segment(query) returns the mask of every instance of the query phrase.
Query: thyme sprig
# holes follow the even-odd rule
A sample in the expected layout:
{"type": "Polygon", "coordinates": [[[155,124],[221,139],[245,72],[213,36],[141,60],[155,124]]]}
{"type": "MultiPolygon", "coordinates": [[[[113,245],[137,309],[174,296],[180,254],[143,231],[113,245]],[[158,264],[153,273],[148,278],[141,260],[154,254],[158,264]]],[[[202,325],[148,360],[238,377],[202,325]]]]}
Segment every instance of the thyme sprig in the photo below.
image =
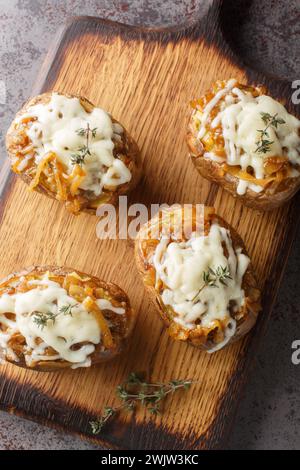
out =
{"type": "Polygon", "coordinates": [[[164,384],[162,383],[147,383],[141,374],[131,373],[125,382],[117,387],[116,390],[117,396],[124,402],[119,406],[114,408],[109,406],[105,407],[102,415],[89,423],[93,434],[99,434],[107,422],[114,416],[123,410],[134,411],[138,405],[144,406],[151,414],[158,415],[162,410],[162,404],[168,395],[172,394],[179,389],[188,390],[194,382],[191,380],[173,380],[164,384]]]}
{"type": "Polygon", "coordinates": [[[33,322],[40,328],[42,329],[46,326],[47,326],[48,321],[52,321],[54,326],[56,319],[56,317],[61,314],[65,315],[69,315],[72,316],[72,309],[77,306],[78,306],[78,304],[72,305],[70,304],[62,306],[56,313],[50,312],[40,312],[36,311],[32,313],[33,318],[33,322]]]}
{"type": "Polygon", "coordinates": [[[86,144],[78,149],[77,153],[71,155],[71,164],[73,165],[77,164],[81,166],[82,166],[85,161],[86,156],[91,156],[91,152],[89,147],[91,138],[95,138],[97,133],[97,128],[95,128],[91,129],[89,123],[87,123],[87,127],[84,129],[85,128],[80,128],[76,130],[76,134],[82,137],[86,137],[86,144]]]}
{"type": "Polygon", "coordinates": [[[218,288],[219,287],[218,283],[223,284],[221,285],[227,286],[226,281],[226,280],[231,279],[232,279],[229,267],[227,266],[223,266],[219,265],[215,270],[208,266],[208,270],[203,272],[203,280],[204,284],[203,285],[199,290],[196,295],[192,300],[194,302],[197,300],[201,292],[206,286],[218,288]]]}
{"type": "Polygon", "coordinates": [[[277,130],[279,124],[283,124],[286,122],[281,118],[277,117],[278,113],[274,114],[273,116],[268,113],[261,112],[261,118],[265,125],[265,128],[257,130],[260,135],[259,140],[255,142],[257,147],[255,153],[265,154],[270,151],[270,148],[274,141],[271,141],[268,131],[269,128],[272,127],[277,130]]]}
{"type": "Polygon", "coordinates": [[[37,312],[33,312],[32,317],[33,315],[33,321],[39,328],[43,330],[46,325],[47,325],[48,321],[52,321],[54,325],[57,314],[55,314],[51,312],[50,311],[45,313],[39,312],[35,311],[37,312]]]}

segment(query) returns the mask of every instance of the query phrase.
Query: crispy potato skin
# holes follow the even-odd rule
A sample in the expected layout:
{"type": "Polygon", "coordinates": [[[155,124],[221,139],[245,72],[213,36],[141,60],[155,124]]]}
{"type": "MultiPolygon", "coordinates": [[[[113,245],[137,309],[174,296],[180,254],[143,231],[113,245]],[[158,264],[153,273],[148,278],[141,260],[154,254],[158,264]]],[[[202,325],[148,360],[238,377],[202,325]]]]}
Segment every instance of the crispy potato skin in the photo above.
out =
{"type": "MultiPolygon", "coordinates": [[[[104,203],[117,205],[119,196],[126,194],[133,190],[137,185],[140,179],[142,171],[142,167],[139,149],[136,143],[123,126],[118,121],[111,117],[113,123],[120,124],[124,131],[122,135],[122,143],[125,150],[124,155],[128,158],[130,162],[127,166],[131,172],[132,176],[131,180],[127,183],[117,186],[115,191],[108,191],[104,194],[107,194],[108,198],[104,203]]],[[[6,135],[6,146],[9,157],[12,159],[14,154],[15,119],[20,117],[27,112],[29,108],[38,104],[47,104],[51,100],[52,92],[47,92],[31,99],[25,103],[21,110],[17,113],[16,117],[11,124],[6,135]]],[[[68,98],[78,98],[82,106],[87,112],[91,112],[95,106],[88,100],[82,96],[70,94],[60,94],[68,98]]],[[[53,199],[57,199],[57,195],[41,184],[39,184],[34,190],[53,199]]],[[[31,182],[33,178],[26,170],[18,175],[28,186],[31,182]]],[[[84,205],[80,211],[95,215],[98,210],[84,205]]],[[[117,157],[117,153],[115,152],[114,156],[117,157]]]]}
{"type": "MultiPolygon", "coordinates": [[[[142,244],[147,238],[147,233],[150,227],[158,224],[159,219],[157,215],[142,227],[135,241],[135,256],[137,268],[145,283],[145,287],[156,310],[164,324],[170,335],[170,326],[175,323],[170,316],[169,312],[155,288],[153,283],[149,285],[148,279],[150,269],[155,273],[155,269],[149,265],[143,255],[142,248],[142,244]]],[[[261,297],[251,263],[250,263],[244,276],[242,286],[245,292],[245,296],[247,308],[246,308],[236,314],[242,316],[237,322],[237,328],[235,334],[229,341],[226,346],[239,339],[247,333],[254,325],[261,307],[260,301],[261,297]]],[[[199,327],[197,335],[192,335],[185,339],[181,338],[175,338],[186,342],[202,350],[208,350],[216,344],[210,340],[208,328],[199,327]]],[[[212,220],[217,221],[219,225],[229,230],[231,234],[232,242],[234,248],[241,247],[243,253],[248,256],[243,241],[236,231],[219,216],[214,215],[212,220]]],[[[184,332],[184,328],[175,324],[178,330],[184,332]]]]}
{"type": "MultiPolygon", "coordinates": [[[[237,194],[236,190],[239,181],[237,177],[224,172],[222,168],[222,164],[204,157],[204,147],[197,137],[191,118],[186,139],[189,150],[189,154],[195,167],[201,176],[210,181],[216,183],[227,191],[235,198],[239,199],[245,205],[250,208],[265,211],[273,210],[281,206],[291,199],[300,188],[300,177],[290,178],[292,177],[285,178],[275,190],[271,187],[267,187],[259,193],[257,193],[248,188],[246,194],[242,195],[237,194]]],[[[260,86],[255,89],[259,90],[260,86]]],[[[261,95],[264,90],[262,88],[261,95]]]]}
{"type": "MultiPolygon", "coordinates": [[[[92,365],[109,361],[119,354],[126,348],[128,341],[136,320],[136,314],[130,306],[130,302],[127,295],[121,288],[114,284],[103,281],[98,278],[71,268],[50,266],[49,264],[44,266],[31,266],[19,272],[13,273],[0,281],[0,288],[5,284],[9,284],[10,280],[16,277],[20,278],[21,277],[30,274],[43,274],[48,271],[52,274],[65,276],[74,272],[75,272],[82,277],[88,277],[97,284],[97,286],[106,290],[110,293],[112,297],[121,302],[125,302],[126,306],[126,311],[124,315],[126,315],[126,328],[122,335],[123,336],[113,334],[115,345],[114,349],[108,350],[103,350],[101,343],[97,345],[95,350],[91,357],[92,365]]],[[[32,367],[27,366],[24,357],[21,357],[19,361],[14,361],[6,359],[6,361],[23,368],[37,371],[52,372],[59,371],[63,369],[71,368],[72,363],[65,364],[61,365],[59,360],[51,361],[41,361],[32,367]]]]}

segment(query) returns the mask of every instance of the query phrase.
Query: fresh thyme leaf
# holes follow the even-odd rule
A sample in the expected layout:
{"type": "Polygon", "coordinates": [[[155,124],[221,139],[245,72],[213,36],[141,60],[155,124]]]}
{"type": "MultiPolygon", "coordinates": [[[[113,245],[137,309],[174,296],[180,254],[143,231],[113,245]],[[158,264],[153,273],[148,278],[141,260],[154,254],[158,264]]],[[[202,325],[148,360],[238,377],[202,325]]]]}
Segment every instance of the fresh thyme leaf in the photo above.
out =
{"type": "Polygon", "coordinates": [[[104,425],[105,424],[102,418],[99,418],[99,419],[92,421],[89,422],[92,432],[95,435],[99,434],[101,432],[104,425]]]}
{"type": "Polygon", "coordinates": [[[85,156],[87,155],[83,155],[79,153],[77,154],[72,154],[71,157],[71,163],[72,165],[79,164],[81,167],[85,160],[85,156]]]}
{"type": "Polygon", "coordinates": [[[42,329],[46,326],[47,326],[48,321],[52,321],[54,325],[55,324],[56,318],[59,314],[70,315],[72,316],[72,308],[73,308],[79,304],[72,305],[68,305],[62,306],[57,312],[57,313],[50,312],[50,311],[45,313],[36,311],[32,313],[33,318],[33,322],[40,328],[42,329]]]}
{"type": "Polygon", "coordinates": [[[150,407],[149,410],[152,415],[159,415],[160,413],[160,409],[156,406],[152,407],[150,407]]]}
{"type": "Polygon", "coordinates": [[[261,112],[260,115],[261,113],[261,117],[263,121],[265,124],[266,126],[269,123],[272,118],[272,117],[269,113],[261,112]]]}
{"type": "Polygon", "coordinates": [[[224,267],[220,265],[215,270],[208,266],[208,270],[203,272],[203,281],[204,283],[195,296],[192,300],[192,302],[195,302],[198,298],[201,292],[206,286],[218,288],[219,287],[218,283],[223,284],[221,285],[227,286],[226,281],[228,279],[232,279],[229,268],[228,266],[224,266],[224,267]]]}
{"type": "Polygon", "coordinates": [[[120,385],[120,386],[117,387],[116,392],[119,398],[123,400],[127,400],[128,398],[128,393],[125,388],[125,387],[120,385]]]}
{"type": "Polygon", "coordinates": [[[33,317],[33,322],[37,324],[37,326],[43,329],[47,324],[48,319],[47,316],[38,312],[34,312],[33,317]]]}
{"type": "Polygon", "coordinates": [[[130,412],[134,411],[135,407],[135,403],[131,401],[127,402],[126,401],[125,408],[128,411],[132,411],[130,412]]]}
{"type": "Polygon", "coordinates": [[[187,381],[183,383],[183,386],[186,391],[189,390],[192,384],[192,383],[191,381],[187,381]]]}
{"type": "Polygon", "coordinates": [[[264,123],[266,127],[263,129],[258,129],[257,131],[260,135],[259,140],[255,142],[256,146],[255,153],[265,154],[270,151],[271,145],[275,142],[270,140],[268,130],[271,126],[272,128],[277,129],[279,124],[283,124],[286,122],[282,118],[278,117],[278,113],[274,114],[274,116],[270,115],[269,113],[261,112],[261,118],[264,123]]]}
{"type": "Polygon", "coordinates": [[[77,153],[72,154],[71,157],[71,164],[73,165],[77,164],[81,166],[85,163],[85,160],[86,156],[91,156],[91,152],[89,147],[90,141],[90,137],[95,138],[97,133],[97,128],[90,129],[89,123],[87,123],[87,125],[86,129],[82,128],[80,128],[75,131],[77,135],[81,136],[82,137],[86,137],[86,143],[85,145],[78,149],[77,153]]]}
{"type": "Polygon", "coordinates": [[[144,387],[147,385],[144,381],[144,374],[133,372],[135,373],[130,373],[126,381],[126,384],[130,386],[137,385],[144,387]]]}
{"type": "Polygon", "coordinates": [[[161,411],[161,406],[167,396],[180,389],[184,390],[188,390],[193,382],[190,380],[173,380],[164,384],[162,383],[148,383],[142,379],[140,375],[132,372],[127,379],[120,385],[116,389],[117,396],[124,402],[119,406],[114,408],[110,407],[105,408],[102,415],[95,420],[90,421],[91,432],[95,435],[99,434],[102,430],[107,421],[122,410],[133,411],[138,404],[145,407],[152,415],[158,415],[161,411]]]}
{"type": "Polygon", "coordinates": [[[32,317],[33,315],[33,322],[36,323],[39,328],[43,329],[47,324],[49,320],[53,322],[53,325],[55,322],[56,314],[55,314],[51,312],[41,313],[43,312],[33,312],[32,317]]]}
{"type": "Polygon", "coordinates": [[[75,131],[77,135],[81,136],[85,136],[85,132],[86,132],[84,128],[79,128],[81,129],[78,129],[75,131]]]}
{"type": "Polygon", "coordinates": [[[72,317],[72,309],[77,306],[79,305],[77,304],[73,305],[69,304],[67,305],[63,305],[65,306],[60,307],[59,312],[61,314],[67,315],[71,315],[72,317]]]}
{"type": "Polygon", "coordinates": [[[213,276],[215,274],[218,281],[222,284],[226,286],[227,285],[225,281],[228,279],[232,279],[231,274],[230,276],[230,271],[228,266],[222,267],[224,266],[218,266],[215,273],[212,271],[213,276]]]}
{"type": "Polygon", "coordinates": [[[94,138],[96,137],[97,129],[99,128],[96,128],[90,129],[89,124],[88,122],[86,129],[82,128],[80,128],[75,131],[77,135],[82,136],[86,136],[91,133],[92,137],[94,138]]]}
{"type": "Polygon", "coordinates": [[[89,155],[91,155],[91,153],[88,147],[89,146],[85,146],[81,147],[78,151],[82,154],[89,155]]]}
{"type": "Polygon", "coordinates": [[[95,435],[100,433],[102,429],[105,424],[116,412],[113,408],[109,407],[105,407],[103,415],[95,420],[96,421],[91,421],[90,424],[92,431],[93,435],[94,433],[95,435]]]}

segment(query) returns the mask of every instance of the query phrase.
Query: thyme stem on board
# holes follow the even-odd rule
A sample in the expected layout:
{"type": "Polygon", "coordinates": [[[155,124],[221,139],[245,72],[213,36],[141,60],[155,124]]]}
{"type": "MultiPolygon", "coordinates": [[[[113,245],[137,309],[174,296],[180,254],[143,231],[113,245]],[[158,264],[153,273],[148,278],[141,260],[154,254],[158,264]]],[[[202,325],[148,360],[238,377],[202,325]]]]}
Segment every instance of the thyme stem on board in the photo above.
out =
{"type": "Polygon", "coordinates": [[[135,373],[131,373],[125,382],[117,387],[116,390],[117,395],[123,402],[120,406],[114,407],[105,407],[102,415],[89,423],[93,434],[96,435],[100,433],[107,422],[114,416],[123,410],[131,411],[135,410],[138,405],[143,406],[153,415],[158,415],[162,409],[162,404],[168,395],[175,393],[178,389],[188,390],[194,382],[191,380],[175,380],[165,383],[147,383],[140,374],[135,373]]]}

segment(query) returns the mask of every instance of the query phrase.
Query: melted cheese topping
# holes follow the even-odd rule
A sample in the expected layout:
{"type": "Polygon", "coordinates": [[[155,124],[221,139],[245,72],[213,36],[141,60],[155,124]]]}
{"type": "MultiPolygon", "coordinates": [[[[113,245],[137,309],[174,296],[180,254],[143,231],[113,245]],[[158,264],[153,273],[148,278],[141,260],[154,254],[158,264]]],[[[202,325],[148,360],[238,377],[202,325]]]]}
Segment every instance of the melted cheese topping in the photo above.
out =
{"type": "MultiPolygon", "coordinates": [[[[64,166],[66,174],[70,175],[74,167],[71,160],[72,156],[77,153],[79,149],[86,145],[86,137],[78,134],[78,129],[87,129],[87,124],[92,129],[96,129],[96,137],[90,137],[89,146],[91,155],[86,156],[82,167],[86,175],[79,187],[83,190],[90,191],[96,196],[100,195],[104,186],[113,187],[129,182],[132,176],[130,171],[122,161],[114,157],[113,153],[114,145],[112,138],[119,140],[123,130],[121,126],[113,123],[108,113],[99,108],[94,108],[90,114],[83,107],[78,98],[68,98],[53,92],[49,104],[40,104],[30,107],[27,112],[21,116],[19,120],[29,117],[36,117],[37,119],[31,126],[27,133],[33,144],[35,152],[35,163],[39,163],[51,152],[55,153],[60,161],[64,166]]],[[[22,170],[26,169],[25,160],[22,164],[22,170]]]]}
{"type": "Polygon", "coordinates": [[[234,249],[229,231],[214,222],[207,236],[198,236],[194,233],[187,242],[171,242],[167,239],[162,238],[153,255],[153,264],[156,270],[156,282],[163,281],[164,287],[161,296],[164,305],[172,307],[176,315],[173,320],[187,329],[193,329],[199,321],[202,327],[213,328],[215,320],[228,321],[225,331],[225,343],[221,347],[228,341],[235,331],[235,320],[231,318],[229,306],[234,303],[236,311],[244,304],[244,292],[242,288],[242,281],[249,263],[249,258],[243,254],[241,249],[234,249]],[[226,279],[226,285],[219,283],[217,288],[205,285],[203,275],[210,268],[215,270],[219,266],[228,268],[232,279],[226,279]],[[225,244],[228,254],[228,259],[224,254],[223,244],[225,244]]]}
{"type": "MultiPolygon", "coordinates": [[[[218,92],[210,102],[205,107],[203,113],[196,112],[195,117],[202,123],[197,138],[201,139],[205,134],[207,121],[210,113],[216,105],[220,103],[220,111],[211,124],[212,129],[221,124],[225,145],[226,163],[233,166],[239,165],[245,172],[249,166],[253,169],[255,178],[260,179],[265,178],[264,163],[264,158],[276,156],[286,156],[292,165],[300,165],[300,120],[288,113],[283,105],[269,96],[263,95],[256,97],[235,87],[237,81],[233,79],[228,81],[226,87],[218,92]],[[262,113],[268,113],[286,121],[275,128],[271,126],[267,129],[268,135],[267,139],[271,142],[269,149],[265,154],[256,152],[258,142],[262,138],[258,130],[263,130],[266,126],[262,119],[262,113]]],[[[237,190],[238,194],[245,194],[248,187],[258,193],[263,190],[262,186],[252,184],[244,180],[240,180],[237,190]]],[[[220,161],[212,152],[204,154],[204,157],[220,161]]],[[[291,173],[291,177],[299,177],[299,172],[294,169],[291,173]]]]}
{"type": "MultiPolygon", "coordinates": [[[[101,342],[101,333],[99,325],[94,316],[72,297],[56,282],[50,280],[46,274],[42,280],[29,281],[28,284],[35,288],[23,293],[17,293],[12,295],[4,294],[0,297],[0,323],[9,328],[4,332],[0,332],[0,346],[6,354],[14,360],[19,360],[7,343],[15,332],[20,332],[26,341],[26,350],[24,354],[27,366],[36,361],[45,361],[61,359],[73,363],[73,368],[82,367],[87,367],[91,364],[90,355],[95,351],[95,346],[101,342]],[[49,320],[45,326],[41,327],[34,320],[34,312],[46,313],[50,312],[56,316],[55,321],[49,320]],[[63,306],[72,306],[71,314],[58,313],[63,306]],[[50,346],[58,353],[55,355],[45,355],[45,349],[50,346]],[[15,320],[8,319],[3,313],[15,313],[15,320]],[[43,341],[38,345],[35,343],[38,338],[43,341]],[[75,345],[79,345],[79,349],[71,348],[75,345]]],[[[118,314],[125,314],[125,309],[115,307],[106,299],[98,299],[96,303],[100,309],[108,309],[118,314]]]]}

